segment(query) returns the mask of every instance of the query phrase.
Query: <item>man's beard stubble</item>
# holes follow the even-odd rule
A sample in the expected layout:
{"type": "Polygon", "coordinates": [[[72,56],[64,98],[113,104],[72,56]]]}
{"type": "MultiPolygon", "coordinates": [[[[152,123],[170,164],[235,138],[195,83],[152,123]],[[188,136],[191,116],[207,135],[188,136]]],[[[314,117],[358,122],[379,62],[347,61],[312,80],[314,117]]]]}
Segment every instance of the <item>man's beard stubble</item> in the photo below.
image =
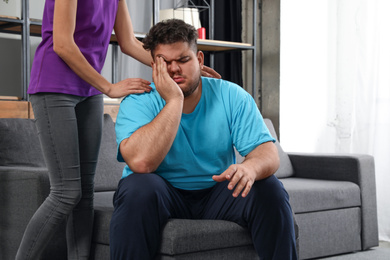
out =
{"type": "Polygon", "coordinates": [[[182,90],[184,97],[185,98],[189,96],[194,93],[194,92],[198,87],[200,83],[201,78],[199,74],[198,80],[196,81],[190,86],[186,89],[182,89],[182,90]]]}

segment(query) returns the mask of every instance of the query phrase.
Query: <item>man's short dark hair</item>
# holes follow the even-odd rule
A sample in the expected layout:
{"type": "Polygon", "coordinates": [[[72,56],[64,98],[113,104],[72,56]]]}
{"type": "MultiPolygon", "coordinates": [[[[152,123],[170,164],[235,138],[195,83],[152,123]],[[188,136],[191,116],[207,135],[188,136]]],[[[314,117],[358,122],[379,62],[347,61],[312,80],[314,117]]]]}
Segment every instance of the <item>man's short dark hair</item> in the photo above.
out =
{"type": "Polygon", "coordinates": [[[198,36],[197,30],[191,25],[186,23],[182,20],[178,19],[169,19],[160,22],[155,25],[151,28],[149,32],[143,40],[144,48],[146,50],[150,50],[153,58],[155,48],[160,44],[172,44],[178,42],[187,42],[196,54],[197,49],[197,45],[196,43],[198,36]]]}

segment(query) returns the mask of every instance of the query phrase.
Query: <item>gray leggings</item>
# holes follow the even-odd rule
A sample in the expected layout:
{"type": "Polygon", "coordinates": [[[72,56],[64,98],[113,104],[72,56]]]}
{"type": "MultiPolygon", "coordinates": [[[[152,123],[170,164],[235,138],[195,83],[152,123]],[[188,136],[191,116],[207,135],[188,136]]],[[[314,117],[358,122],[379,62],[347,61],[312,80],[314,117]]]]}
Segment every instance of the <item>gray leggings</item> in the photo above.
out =
{"type": "Polygon", "coordinates": [[[15,259],[38,259],[47,244],[56,232],[63,221],[67,219],[67,228],[66,233],[67,237],[68,259],[88,259],[90,250],[93,222],[93,204],[94,178],[100,145],[102,130],[103,100],[102,95],[87,97],[82,97],[70,95],[53,93],[38,93],[30,96],[36,120],[36,124],[44,156],[48,169],[51,189],[49,195],[33,216],[27,227],[15,259]]]}

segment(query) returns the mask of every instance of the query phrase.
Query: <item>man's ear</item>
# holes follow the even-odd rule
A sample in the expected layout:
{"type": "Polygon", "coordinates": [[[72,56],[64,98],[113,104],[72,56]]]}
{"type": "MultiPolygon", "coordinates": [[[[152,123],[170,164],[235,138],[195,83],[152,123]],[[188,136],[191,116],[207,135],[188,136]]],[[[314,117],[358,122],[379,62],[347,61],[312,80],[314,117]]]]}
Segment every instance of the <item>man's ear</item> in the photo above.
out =
{"type": "Polygon", "coordinates": [[[198,51],[197,54],[197,58],[201,68],[202,70],[204,63],[204,53],[202,51],[198,51]]]}
{"type": "Polygon", "coordinates": [[[155,58],[153,54],[154,53],[151,53],[152,59],[151,64],[151,66],[152,68],[155,62],[155,58]]]}

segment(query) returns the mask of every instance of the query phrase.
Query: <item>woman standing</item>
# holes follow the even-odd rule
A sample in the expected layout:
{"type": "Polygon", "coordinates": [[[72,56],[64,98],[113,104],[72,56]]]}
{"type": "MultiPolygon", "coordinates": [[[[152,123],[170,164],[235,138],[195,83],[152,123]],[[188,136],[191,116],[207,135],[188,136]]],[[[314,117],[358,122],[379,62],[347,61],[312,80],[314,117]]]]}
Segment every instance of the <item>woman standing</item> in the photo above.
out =
{"type": "Polygon", "coordinates": [[[151,59],[150,54],[143,49],[142,44],[135,38],[130,18],[125,0],[46,0],[42,23],[42,40],[36,52],[32,68],[30,85],[28,91],[33,108],[42,148],[49,173],[51,189],[48,197],[36,212],[28,225],[15,259],[38,259],[60,224],[67,219],[67,235],[68,259],[88,259],[90,248],[93,223],[93,207],[94,177],[99,150],[102,130],[103,93],[112,98],[118,98],[130,94],[150,91],[150,82],[142,79],[126,79],[115,84],[108,82],[100,73],[106,57],[112,31],[114,29],[122,52],[149,66],[151,59]]]}

